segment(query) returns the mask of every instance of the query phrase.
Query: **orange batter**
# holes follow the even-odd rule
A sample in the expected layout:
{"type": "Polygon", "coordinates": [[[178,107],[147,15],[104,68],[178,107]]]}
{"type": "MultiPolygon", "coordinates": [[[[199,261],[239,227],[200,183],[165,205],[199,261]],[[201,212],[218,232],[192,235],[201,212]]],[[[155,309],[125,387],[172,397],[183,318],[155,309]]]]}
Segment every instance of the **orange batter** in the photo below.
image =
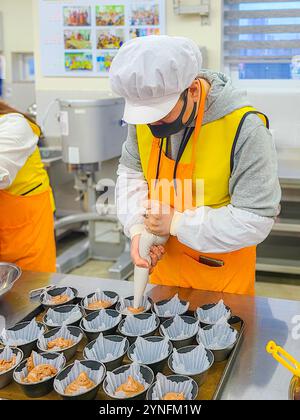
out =
{"type": "Polygon", "coordinates": [[[74,341],[70,339],[65,339],[61,337],[59,337],[51,341],[49,341],[47,346],[48,350],[50,350],[56,348],[65,349],[71,347],[74,343],[74,341]]]}
{"type": "Polygon", "coordinates": [[[171,392],[166,394],[165,394],[163,398],[161,399],[164,400],[185,400],[184,394],[182,393],[175,393],[171,392]]]}
{"type": "Polygon", "coordinates": [[[34,368],[34,366],[32,354],[31,355],[27,360],[26,367],[27,365],[28,372],[32,371],[34,368]]]}
{"type": "Polygon", "coordinates": [[[66,295],[57,295],[59,296],[55,296],[51,298],[51,304],[56,305],[65,303],[70,300],[70,299],[71,298],[66,295]]]}
{"type": "Polygon", "coordinates": [[[0,374],[6,371],[7,371],[13,367],[16,363],[16,357],[14,354],[11,359],[7,361],[3,359],[0,359],[0,374]]]}
{"type": "Polygon", "coordinates": [[[57,370],[54,366],[47,364],[42,364],[33,368],[29,373],[27,377],[23,379],[24,384],[25,383],[35,383],[40,382],[46,378],[52,377],[53,376],[57,374],[57,370]]]}
{"type": "Polygon", "coordinates": [[[111,306],[111,302],[109,301],[103,300],[100,300],[93,302],[88,305],[87,308],[88,309],[92,310],[103,309],[107,308],[111,306]]]}
{"type": "Polygon", "coordinates": [[[127,382],[126,382],[118,387],[115,392],[115,393],[122,392],[128,397],[132,397],[137,394],[141,393],[145,388],[142,384],[137,381],[130,375],[129,376],[127,382]]]}
{"type": "Polygon", "coordinates": [[[82,390],[87,390],[94,387],[96,384],[88,377],[87,373],[83,372],[81,373],[80,373],[78,377],[65,388],[65,394],[68,395],[72,395],[82,390]]]}
{"type": "Polygon", "coordinates": [[[142,306],[138,308],[130,307],[127,308],[129,312],[130,311],[133,314],[138,314],[144,311],[145,309],[146,308],[142,306]]]}

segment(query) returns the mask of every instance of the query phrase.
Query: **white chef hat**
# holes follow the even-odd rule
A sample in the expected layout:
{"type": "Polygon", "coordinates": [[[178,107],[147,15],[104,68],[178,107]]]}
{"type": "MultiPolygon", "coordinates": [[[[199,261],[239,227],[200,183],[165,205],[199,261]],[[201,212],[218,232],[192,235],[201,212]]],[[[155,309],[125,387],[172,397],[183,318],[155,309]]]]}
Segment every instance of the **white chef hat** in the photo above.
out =
{"type": "Polygon", "coordinates": [[[123,120],[131,124],[146,124],[155,122],[165,117],[175,106],[182,92],[189,87],[201,70],[202,58],[200,50],[195,42],[187,38],[182,37],[160,36],[154,35],[134,39],[127,42],[121,47],[113,61],[110,71],[111,88],[117,94],[125,98],[125,108],[123,120]]]}

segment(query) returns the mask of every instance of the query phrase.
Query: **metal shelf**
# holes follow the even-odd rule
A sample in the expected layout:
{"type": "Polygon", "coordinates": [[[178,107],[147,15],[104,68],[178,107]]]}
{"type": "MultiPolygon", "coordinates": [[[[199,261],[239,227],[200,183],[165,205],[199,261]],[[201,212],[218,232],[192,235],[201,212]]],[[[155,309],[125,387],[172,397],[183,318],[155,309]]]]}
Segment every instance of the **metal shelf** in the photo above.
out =
{"type": "Polygon", "coordinates": [[[267,258],[258,257],[257,259],[256,270],[258,271],[278,273],[282,273],[299,275],[300,273],[300,261],[294,260],[283,259],[267,258]]]}
{"type": "Polygon", "coordinates": [[[297,233],[300,233],[300,218],[299,220],[295,219],[291,219],[279,218],[274,225],[272,231],[275,232],[297,233]]]}

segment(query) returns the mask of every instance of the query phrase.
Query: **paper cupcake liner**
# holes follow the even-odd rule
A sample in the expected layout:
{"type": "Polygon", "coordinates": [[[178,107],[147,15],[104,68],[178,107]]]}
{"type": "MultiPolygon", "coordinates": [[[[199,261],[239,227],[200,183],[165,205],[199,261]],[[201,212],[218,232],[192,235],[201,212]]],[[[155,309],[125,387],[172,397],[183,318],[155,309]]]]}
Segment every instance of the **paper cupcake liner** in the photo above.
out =
{"type": "Polygon", "coordinates": [[[174,371],[181,374],[188,375],[192,375],[199,374],[207,370],[210,364],[207,356],[206,351],[203,345],[199,343],[199,345],[189,352],[185,353],[178,352],[176,348],[173,351],[173,362],[172,366],[174,371]]]}
{"type": "Polygon", "coordinates": [[[44,328],[40,329],[37,323],[35,317],[30,323],[23,328],[15,331],[11,330],[3,330],[2,334],[0,338],[4,345],[10,346],[14,346],[23,345],[34,341],[40,337],[44,332],[44,328]]]}
{"type": "Polygon", "coordinates": [[[157,379],[156,383],[153,388],[152,399],[155,400],[163,400],[163,397],[168,393],[174,393],[183,394],[186,400],[192,400],[192,394],[193,386],[192,379],[187,380],[182,382],[176,382],[168,379],[167,377],[160,373],[158,373],[156,379],[157,379]]]}
{"type": "Polygon", "coordinates": [[[169,341],[167,337],[162,340],[158,341],[151,341],[147,340],[142,337],[138,337],[135,343],[135,347],[131,355],[131,358],[134,362],[144,364],[150,364],[155,363],[164,359],[168,357],[169,351],[169,341]]]}
{"type": "Polygon", "coordinates": [[[85,319],[82,320],[82,324],[85,330],[89,332],[95,332],[104,331],[112,328],[119,324],[122,318],[121,314],[116,317],[114,317],[108,314],[105,309],[101,309],[98,314],[93,320],[89,321],[85,319]]]}
{"type": "MultiPolygon", "coordinates": [[[[45,338],[44,335],[39,338],[39,346],[45,351],[49,351],[48,348],[48,343],[58,338],[62,338],[73,341],[72,345],[68,347],[69,348],[78,343],[82,338],[83,334],[81,332],[78,337],[72,334],[68,329],[66,325],[63,325],[57,333],[50,337],[45,338]]],[[[67,348],[65,348],[61,349],[60,347],[56,347],[52,349],[51,348],[51,352],[66,350],[67,348]]]]}
{"type": "MultiPolygon", "coordinates": [[[[62,380],[55,379],[55,384],[57,389],[61,394],[65,394],[65,390],[68,385],[75,380],[76,380],[79,375],[84,372],[88,375],[89,379],[93,381],[97,386],[101,381],[105,370],[102,365],[99,370],[94,370],[89,368],[80,362],[81,361],[76,360],[72,368],[66,378],[62,380]]],[[[77,392],[71,395],[76,396],[88,392],[88,391],[85,387],[77,392]]]]}
{"type": "Polygon", "coordinates": [[[209,309],[205,310],[201,308],[197,308],[196,312],[198,319],[202,322],[210,324],[215,324],[219,321],[223,322],[228,320],[230,318],[231,314],[230,310],[227,309],[222,299],[215,306],[209,309]]]}
{"type": "Polygon", "coordinates": [[[91,349],[86,348],[85,353],[86,357],[91,360],[96,360],[102,362],[109,362],[116,359],[120,357],[124,354],[126,345],[126,338],[119,342],[109,340],[101,333],[91,348],[91,349]]]}
{"type": "Polygon", "coordinates": [[[171,340],[180,340],[189,338],[195,335],[196,335],[199,326],[197,321],[196,323],[190,324],[184,321],[179,315],[175,315],[175,316],[172,320],[172,322],[167,328],[162,325],[161,324],[161,329],[164,335],[170,339],[171,340]]]}
{"type": "Polygon", "coordinates": [[[224,324],[215,324],[212,328],[208,329],[200,329],[198,335],[199,339],[205,348],[212,350],[218,350],[225,349],[229,347],[235,343],[237,336],[237,331],[232,329],[228,323],[224,324]]]}
{"type": "Polygon", "coordinates": [[[47,324],[50,326],[56,327],[64,325],[68,325],[73,323],[79,320],[82,316],[82,314],[80,310],[78,305],[76,305],[71,311],[67,312],[59,312],[55,309],[49,308],[47,314],[47,324]]]}
{"type": "MultiPolygon", "coordinates": [[[[11,360],[14,357],[12,356],[16,356],[16,361],[13,367],[17,366],[21,361],[22,359],[22,353],[18,352],[18,354],[16,355],[9,346],[6,346],[0,354],[0,360],[3,360],[7,362],[11,360]]],[[[7,372],[8,371],[4,371],[3,373],[7,372]]],[[[12,368],[8,369],[9,370],[12,368]]],[[[0,374],[1,375],[1,372],[0,374]]]]}
{"type": "Polygon", "coordinates": [[[88,306],[91,304],[101,300],[102,301],[109,301],[111,306],[115,304],[117,302],[118,298],[118,296],[117,296],[114,298],[109,297],[105,292],[100,290],[101,289],[97,289],[91,297],[85,297],[83,301],[83,304],[84,308],[88,309],[88,306]]]}
{"type": "Polygon", "coordinates": [[[188,310],[189,306],[189,302],[188,301],[185,305],[181,303],[180,299],[179,298],[177,293],[174,297],[167,302],[165,304],[161,305],[154,304],[154,309],[157,315],[161,317],[171,317],[176,315],[177,314],[179,315],[184,313],[188,310]]]}
{"type": "Polygon", "coordinates": [[[135,316],[130,316],[126,317],[124,323],[121,327],[120,329],[123,334],[130,336],[138,336],[147,334],[155,330],[157,326],[156,323],[156,319],[155,314],[151,314],[151,316],[147,318],[144,319],[138,318],[135,316]]]}
{"type": "Polygon", "coordinates": [[[111,372],[107,372],[107,391],[109,394],[121,399],[127,398],[126,394],[122,392],[115,392],[118,387],[127,382],[129,376],[131,376],[145,387],[145,391],[148,387],[148,384],[144,379],[141,373],[140,365],[136,364],[137,363],[132,363],[129,368],[124,372],[117,374],[111,372]]]}
{"type": "MultiPolygon", "coordinates": [[[[133,313],[126,308],[134,306],[133,305],[133,299],[124,298],[120,298],[119,303],[120,301],[119,312],[124,315],[133,315],[133,313]]],[[[144,296],[142,302],[140,306],[144,307],[145,309],[144,313],[145,312],[147,311],[151,308],[151,304],[146,296],[144,296]]]]}
{"type": "MultiPolygon", "coordinates": [[[[52,366],[56,368],[58,372],[61,370],[65,362],[65,359],[62,353],[57,358],[53,359],[49,359],[38,353],[34,351],[33,350],[31,355],[33,360],[34,367],[35,366],[41,365],[43,364],[47,364],[52,366]]],[[[26,364],[24,368],[19,372],[15,372],[16,377],[19,382],[21,382],[27,377],[29,372],[26,364]]],[[[43,382],[49,379],[49,377],[46,377],[41,381],[37,383],[43,382]]]]}
{"type": "MultiPolygon", "coordinates": [[[[53,306],[52,300],[53,296],[47,292],[45,292],[43,296],[42,303],[45,304],[50,305],[52,304],[53,306]]],[[[60,296],[67,296],[69,299],[69,301],[73,299],[74,299],[75,296],[73,291],[72,289],[68,287],[60,296]]],[[[65,303],[67,303],[66,301],[65,303]]]]}

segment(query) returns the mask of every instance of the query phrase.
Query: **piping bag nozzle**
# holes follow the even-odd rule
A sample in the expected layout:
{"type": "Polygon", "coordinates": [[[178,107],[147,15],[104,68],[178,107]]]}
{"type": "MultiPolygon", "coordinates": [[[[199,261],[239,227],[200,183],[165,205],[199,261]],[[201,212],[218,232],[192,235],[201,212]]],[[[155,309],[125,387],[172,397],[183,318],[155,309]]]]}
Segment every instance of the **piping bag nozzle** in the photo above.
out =
{"type": "MultiPolygon", "coordinates": [[[[141,304],[149,278],[149,268],[134,266],[134,308],[140,308],[141,304]]],[[[150,248],[154,245],[162,245],[166,243],[168,239],[168,235],[163,237],[154,235],[145,230],[142,233],[140,238],[139,247],[139,253],[142,258],[147,260],[149,264],[151,263],[150,254],[150,248]]]]}

